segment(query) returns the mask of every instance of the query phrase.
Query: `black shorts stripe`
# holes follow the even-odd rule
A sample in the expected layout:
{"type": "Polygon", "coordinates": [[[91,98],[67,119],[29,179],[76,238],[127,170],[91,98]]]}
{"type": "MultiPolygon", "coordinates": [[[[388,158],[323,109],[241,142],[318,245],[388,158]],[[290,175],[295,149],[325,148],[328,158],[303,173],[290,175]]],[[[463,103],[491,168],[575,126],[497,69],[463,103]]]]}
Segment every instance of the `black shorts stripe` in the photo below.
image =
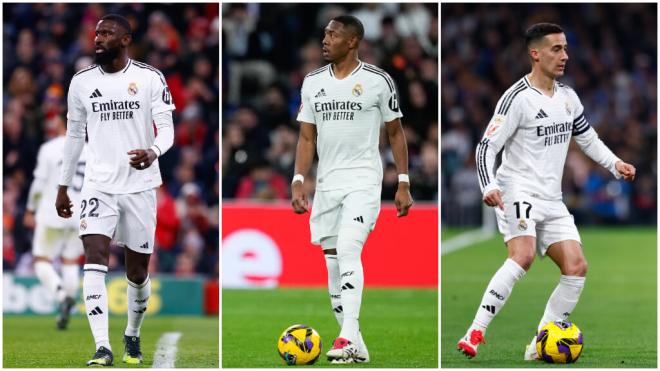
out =
{"type": "Polygon", "coordinates": [[[513,87],[510,91],[503,96],[500,100],[499,106],[497,108],[497,112],[499,115],[502,110],[502,107],[505,105],[509,98],[515,91],[521,87],[524,87],[524,83],[525,82],[521,81],[513,87]]]}
{"type": "Polygon", "coordinates": [[[386,82],[387,83],[391,93],[394,93],[395,91],[394,87],[393,82],[390,81],[389,77],[385,72],[381,72],[370,67],[366,65],[363,68],[364,70],[375,74],[380,76],[384,78],[386,82]]]}
{"type": "Polygon", "coordinates": [[[498,111],[498,114],[505,115],[507,114],[510,107],[514,99],[519,93],[527,88],[524,83],[525,82],[522,82],[517,85],[515,89],[509,93],[503,101],[498,111]]]}
{"type": "Polygon", "coordinates": [[[75,76],[79,75],[81,74],[92,70],[98,66],[95,64],[93,64],[84,69],[79,71],[72,76],[75,76]]]}

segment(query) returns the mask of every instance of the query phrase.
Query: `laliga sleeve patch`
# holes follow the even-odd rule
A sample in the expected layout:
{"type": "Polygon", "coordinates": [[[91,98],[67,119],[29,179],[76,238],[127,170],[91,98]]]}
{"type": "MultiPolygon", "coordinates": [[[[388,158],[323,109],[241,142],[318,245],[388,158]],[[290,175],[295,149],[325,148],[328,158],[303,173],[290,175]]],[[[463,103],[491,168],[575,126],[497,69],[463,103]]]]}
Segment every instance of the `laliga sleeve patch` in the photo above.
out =
{"type": "Polygon", "coordinates": [[[493,136],[499,129],[504,123],[504,119],[501,117],[494,117],[496,118],[492,119],[486,130],[485,136],[489,138],[493,136]]]}

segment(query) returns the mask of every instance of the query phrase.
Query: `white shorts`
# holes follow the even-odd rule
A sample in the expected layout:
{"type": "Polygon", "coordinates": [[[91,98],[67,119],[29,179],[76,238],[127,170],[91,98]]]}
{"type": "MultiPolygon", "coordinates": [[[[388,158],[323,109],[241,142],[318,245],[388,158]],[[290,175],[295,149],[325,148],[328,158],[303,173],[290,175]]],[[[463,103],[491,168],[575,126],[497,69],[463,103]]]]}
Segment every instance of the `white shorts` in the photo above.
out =
{"type": "Polygon", "coordinates": [[[79,235],[98,234],[108,236],[119,244],[139,253],[152,254],[154,245],[156,222],[156,190],[152,189],[141,192],[128,194],[111,194],[84,187],[81,193],[81,201],[79,235]]]}
{"type": "Polygon", "coordinates": [[[358,189],[322,191],[317,190],[314,196],[310,220],[311,240],[313,244],[320,245],[322,239],[338,235],[341,226],[358,226],[373,231],[380,209],[381,185],[373,185],[358,189]]]}
{"type": "Polygon", "coordinates": [[[83,245],[75,228],[57,228],[45,226],[38,224],[35,228],[32,247],[32,255],[35,257],[45,257],[52,260],[58,257],[69,259],[78,259],[84,252],[83,245]]]}
{"type": "Polygon", "coordinates": [[[499,207],[495,208],[499,230],[503,235],[505,243],[511,239],[520,236],[532,236],[536,238],[536,249],[539,256],[545,256],[548,247],[557,242],[568,240],[574,240],[581,244],[580,236],[574,222],[574,219],[562,201],[558,200],[554,201],[540,199],[523,192],[516,192],[511,194],[503,193],[504,212],[499,207]]]}

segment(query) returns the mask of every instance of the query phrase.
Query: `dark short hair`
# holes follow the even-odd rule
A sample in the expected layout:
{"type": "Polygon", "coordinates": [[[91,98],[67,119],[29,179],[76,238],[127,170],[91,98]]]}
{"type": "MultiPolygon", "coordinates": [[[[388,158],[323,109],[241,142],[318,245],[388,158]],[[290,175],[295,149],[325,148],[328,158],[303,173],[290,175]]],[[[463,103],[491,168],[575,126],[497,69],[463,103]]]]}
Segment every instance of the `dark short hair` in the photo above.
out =
{"type": "Polygon", "coordinates": [[[545,35],[551,34],[564,33],[564,31],[559,25],[551,23],[537,23],[528,28],[525,34],[525,46],[528,48],[533,43],[542,39],[545,35]]]}
{"type": "Polygon", "coordinates": [[[364,27],[361,21],[357,17],[350,15],[340,15],[332,18],[332,20],[343,24],[345,27],[349,27],[353,29],[353,30],[360,40],[362,40],[364,36],[364,27]]]}
{"type": "Polygon", "coordinates": [[[131,34],[132,34],[132,32],[130,24],[127,18],[123,17],[122,15],[116,14],[108,14],[101,18],[102,21],[114,21],[120,26],[125,29],[126,33],[131,34]]]}

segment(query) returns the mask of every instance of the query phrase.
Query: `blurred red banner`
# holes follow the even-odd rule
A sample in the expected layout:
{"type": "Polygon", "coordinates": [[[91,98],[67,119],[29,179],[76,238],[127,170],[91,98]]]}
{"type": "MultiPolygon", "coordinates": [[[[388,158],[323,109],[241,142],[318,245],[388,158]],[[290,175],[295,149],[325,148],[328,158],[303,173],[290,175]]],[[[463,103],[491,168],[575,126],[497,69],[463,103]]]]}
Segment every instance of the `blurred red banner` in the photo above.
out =
{"type": "MultiPolygon", "coordinates": [[[[310,244],[309,213],[297,216],[287,204],[273,205],[223,202],[222,213],[222,283],[224,287],[327,286],[327,274],[321,247],[310,244]]],[[[421,287],[438,287],[438,210],[436,205],[419,205],[415,204],[407,217],[396,218],[396,208],[392,205],[383,205],[375,229],[368,238],[362,254],[366,285],[387,287],[396,286],[421,287]]]]}

